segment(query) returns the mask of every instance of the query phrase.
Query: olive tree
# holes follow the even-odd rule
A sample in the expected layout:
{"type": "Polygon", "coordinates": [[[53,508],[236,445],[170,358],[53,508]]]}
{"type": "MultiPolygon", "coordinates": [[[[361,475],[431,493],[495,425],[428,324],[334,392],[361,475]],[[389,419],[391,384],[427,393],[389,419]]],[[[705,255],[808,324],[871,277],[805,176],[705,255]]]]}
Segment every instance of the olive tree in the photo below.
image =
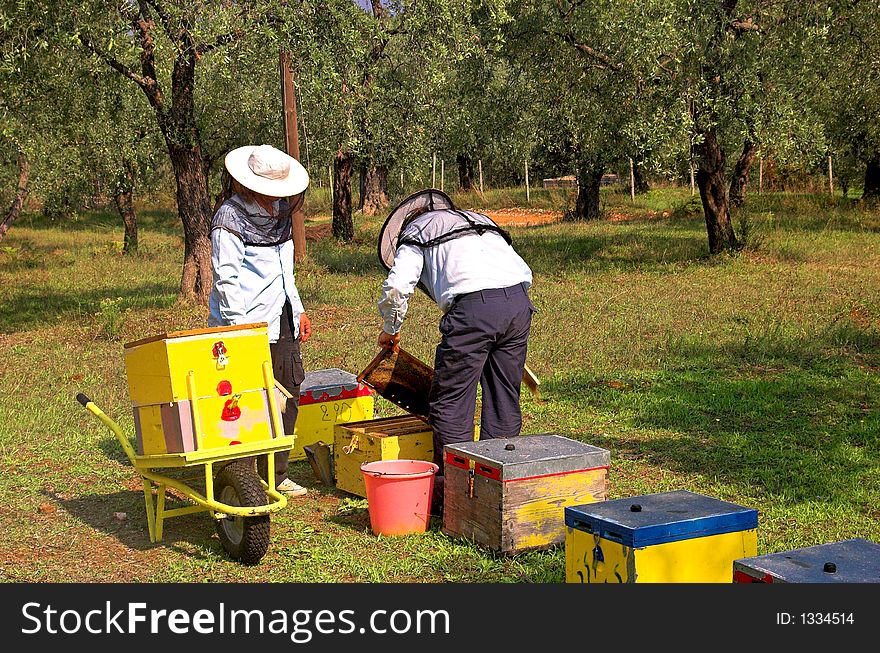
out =
{"type": "Polygon", "coordinates": [[[165,148],[175,178],[177,206],[184,233],[184,256],[180,290],[181,299],[206,301],[211,287],[210,243],[209,232],[212,205],[209,197],[202,130],[198,120],[201,97],[197,92],[198,72],[204,63],[235,41],[246,39],[261,40],[270,34],[278,3],[266,0],[243,3],[228,2],[212,3],[175,0],[131,0],[110,4],[93,0],[43,0],[32,5],[47,16],[45,28],[53,40],[88,53],[115,72],[132,93],[142,93],[148,103],[165,148]]]}

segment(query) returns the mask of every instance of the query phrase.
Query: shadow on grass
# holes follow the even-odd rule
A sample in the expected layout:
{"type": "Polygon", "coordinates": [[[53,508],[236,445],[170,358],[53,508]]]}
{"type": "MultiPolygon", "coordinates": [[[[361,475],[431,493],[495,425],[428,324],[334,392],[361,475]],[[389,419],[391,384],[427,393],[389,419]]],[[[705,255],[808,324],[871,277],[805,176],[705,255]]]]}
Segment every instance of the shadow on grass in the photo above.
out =
{"type": "Polygon", "coordinates": [[[371,525],[368,508],[363,508],[349,508],[339,513],[327,516],[326,521],[342,526],[358,533],[370,532],[371,525]]]}
{"type": "MultiPolygon", "coordinates": [[[[541,387],[546,398],[572,414],[591,412],[616,415],[619,422],[633,427],[633,435],[606,434],[601,442],[615,456],[691,475],[715,478],[744,487],[756,487],[796,502],[823,501],[864,505],[866,497],[880,493],[875,471],[880,467],[880,379],[844,357],[816,359],[790,342],[780,358],[765,360],[761,366],[748,366],[736,355],[726,357],[717,350],[691,351],[684,367],[635,380],[608,382],[580,372],[562,380],[550,379],[541,387]]],[[[873,340],[874,355],[880,354],[880,344],[873,340]]]]}
{"type": "Polygon", "coordinates": [[[26,288],[11,294],[0,306],[0,331],[7,332],[25,330],[37,326],[59,323],[90,318],[100,311],[102,300],[122,298],[114,309],[120,311],[130,308],[166,308],[172,305],[177,295],[177,285],[170,280],[168,284],[150,284],[128,287],[103,287],[84,292],[71,292],[67,293],[46,291],[34,292],[26,288]]]}
{"type": "MultiPolygon", "coordinates": [[[[42,231],[50,231],[61,230],[75,232],[101,232],[118,233],[121,240],[124,232],[122,218],[114,211],[101,210],[97,211],[83,211],[75,215],[61,218],[55,218],[37,214],[30,214],[23,217],[19,224],[33,230],[42,231]]],[[[159,210],[145,210],[137,212],[138,230],[153,231],[170,236],[182,235],[182,225],[176,212],[159,210]]]]}
{"type": "MultiPolygon", "coordinates": [[[[126,490],[104,495],[93,495],[64,499],[55,493],[42,490],[44,496],[61,507],[77,520],[96,530],[116,538],[121,544],[133,550],[144,551],[160,547],[168,548],[180,554],[201,560],[211,559],[210,551],[216,549],[219,553],[222,547],[217,540],[211,541],[214,528],[210,517],[199,513],[167,519],[163,522],[163,539],[156,543],[150,543],[143,492],[126,490]],[[118,520],[114,513],[125,513],[125,520],[118,520]],[[182,541],[192,546],[179,546],[182,541]]],[[[166,500],[166,508],[181,507],[189,504],[185,502],[166,500]]]]}
{"type": "MultiPolygon", "coordinates": [[[[130,467],[131,463],[128,458],[116,436],[103,436],[98,443],[98,448],[111,460],[130,467]]],[[[131,445],[136,451],[136,444],[132,438],[128,438],[131,445]]]]}
{"type": "Polygon", "coordinates": [[[875,207],[869,206],[854,198],[832,197],[826,194],[780,193],[754,194],[749,196],[743,209],[759,218],[761,213],[772,213],[776,222],[794,231],[817,232],[829,230],[834,231],[859,232],[880,232],[880,215],[875,207]]]}

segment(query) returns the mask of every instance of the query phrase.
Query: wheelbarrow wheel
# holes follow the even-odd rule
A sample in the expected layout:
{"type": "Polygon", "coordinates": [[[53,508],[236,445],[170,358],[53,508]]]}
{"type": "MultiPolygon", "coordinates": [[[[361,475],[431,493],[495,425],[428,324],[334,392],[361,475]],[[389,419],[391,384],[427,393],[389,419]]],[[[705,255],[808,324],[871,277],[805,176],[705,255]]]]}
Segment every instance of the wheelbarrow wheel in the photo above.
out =
{"type": "MultiPolygon", "coordinates": [[[[221,543],[231,558],[247,565],[257,564],[268,551],[270,532],[270,521],[269,514],[250,517],[230,516],[216,521],[216,529],[221,543]]],[[[241,460],[226,465],[215,477],[215,495],[221,503],[234,506],[253,506],[266,505],[266,496],[261,481],[254,469],[252,462],[241,460]]]]}

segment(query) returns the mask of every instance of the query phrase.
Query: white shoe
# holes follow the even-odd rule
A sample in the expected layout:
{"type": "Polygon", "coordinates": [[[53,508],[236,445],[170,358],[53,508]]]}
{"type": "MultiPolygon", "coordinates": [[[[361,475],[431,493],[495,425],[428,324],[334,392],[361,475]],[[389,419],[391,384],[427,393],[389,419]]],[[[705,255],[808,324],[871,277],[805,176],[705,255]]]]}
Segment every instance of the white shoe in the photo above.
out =
{"type": "Polygon", "coordinates": [[[281,492],[290,497],[306,495],[308,489],[294,482],[289,478],[277,485],[276,489],[281,492]]]}

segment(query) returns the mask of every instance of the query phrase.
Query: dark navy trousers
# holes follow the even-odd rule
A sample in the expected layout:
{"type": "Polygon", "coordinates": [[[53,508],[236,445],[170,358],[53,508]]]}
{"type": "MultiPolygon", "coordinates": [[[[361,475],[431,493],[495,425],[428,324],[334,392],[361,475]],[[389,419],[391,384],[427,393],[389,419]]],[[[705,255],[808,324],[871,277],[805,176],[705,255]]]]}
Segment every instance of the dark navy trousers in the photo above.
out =
{"type": "MultiPolygon", "coordinates": [[[[277,342],[269,344],[274,377],[293,397],[287,401],[282,417],[282,427],[285,435],[293,434],[298,413],[300,386],[304,380],[305,374],[301,350],[301,342],[299,336],[294,337],[292,312],[290,303],[286,301],[281,317],[279,338],[277,342]]],[[[276,486],[288,478],[290,449],[274,453],[274,478],[276,486]]],[[[257,460],[257,470],[263,480],[267,480],[267,456],[259,456],[257,460]]]]}
{"type": "Polygon", "coordinates": [[[459,296],[440,322],[441,341],[436,350],[433,381],[430,393],[429,421],[434,435],[434,460],[443,471],[443,445],[473,441],[474,421],[478,383],[482,389],[480,439],[518,436],[521,430],[520,388],[526,357],[532,315],[535,310],[523,284],[510,287],[477,291],[459,296]]]}

